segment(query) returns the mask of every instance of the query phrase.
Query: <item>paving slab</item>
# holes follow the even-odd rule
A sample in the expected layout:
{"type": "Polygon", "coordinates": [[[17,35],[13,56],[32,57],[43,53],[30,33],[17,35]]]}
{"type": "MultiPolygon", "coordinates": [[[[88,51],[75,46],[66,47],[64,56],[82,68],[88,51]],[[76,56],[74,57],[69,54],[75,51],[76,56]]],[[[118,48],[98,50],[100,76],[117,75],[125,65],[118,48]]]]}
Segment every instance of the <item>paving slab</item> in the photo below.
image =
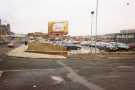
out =
{"type": "Polygon", "coordinates": [[[45,58],[58,59],[65,59],[66,57],[59,55],[53,55],[45,54],[33,53],[29,52],[25,52],[27,48],[27,46],[23,45],[20,46],[12,50],[7,53],[8,56],[23,57],[30,58],[45,58]]]}

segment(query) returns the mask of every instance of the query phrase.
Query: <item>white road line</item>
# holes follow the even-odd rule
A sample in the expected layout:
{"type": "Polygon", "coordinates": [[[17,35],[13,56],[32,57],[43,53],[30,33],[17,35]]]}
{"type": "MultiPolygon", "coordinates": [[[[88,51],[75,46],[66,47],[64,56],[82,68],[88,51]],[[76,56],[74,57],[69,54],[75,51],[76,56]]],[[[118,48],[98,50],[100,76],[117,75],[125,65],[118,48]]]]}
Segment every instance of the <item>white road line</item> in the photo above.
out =
{"type": "Polygon", "coordinates": [[[25,71],[35,71],[48,70],[56,70],[54,69],[13,69],[9,70],[5,69],[5,70],[2,71],[5,72],[12,72],[25,71]]]}
{"type": "Polygon", "coordinates": [[[85,78],[79,75],[74,71],[73,70],[73,69],[60,61],[56,61],[61,65],[69,72],[68,77],[75,82],[77,82],[90,89],[91,90],[105,90],[103,88],[97,85],[87,81],[85,78]]]}

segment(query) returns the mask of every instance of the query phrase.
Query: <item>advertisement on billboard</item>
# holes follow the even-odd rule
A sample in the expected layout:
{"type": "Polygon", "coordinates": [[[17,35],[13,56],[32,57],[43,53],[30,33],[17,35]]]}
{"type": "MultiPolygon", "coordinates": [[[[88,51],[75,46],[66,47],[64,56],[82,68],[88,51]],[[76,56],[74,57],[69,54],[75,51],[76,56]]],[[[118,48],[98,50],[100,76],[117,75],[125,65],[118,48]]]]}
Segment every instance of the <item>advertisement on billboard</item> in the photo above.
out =
{"type": "Polygon", "coordinates": [[[60,22],[53,24],[53,31],[60,32],[60,31],[64,31],[64,23],[60,22]]]}
{"type": "Polygon", "coordinates": [[[50,21],[48,24],[48,34],[51,35],[57,35],[55,34],[60,35],[67,35],[68,33],[68,21],[50,21]]]}

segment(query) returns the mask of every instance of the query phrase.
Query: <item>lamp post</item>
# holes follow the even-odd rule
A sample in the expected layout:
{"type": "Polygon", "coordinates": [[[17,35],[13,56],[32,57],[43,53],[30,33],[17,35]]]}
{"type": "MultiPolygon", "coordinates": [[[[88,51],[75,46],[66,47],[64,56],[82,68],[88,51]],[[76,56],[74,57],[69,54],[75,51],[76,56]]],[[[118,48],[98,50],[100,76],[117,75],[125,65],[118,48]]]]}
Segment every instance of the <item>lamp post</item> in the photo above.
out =
{"type": "MultiPolygon", "coordinates": [[[[91,11],[91,36],[90,34],[91,38],[90,36],[91,43],[92,45],[92,36],[93,24],[93,19],[94,11],[91,11]]],[[[92,47],[90,45],[90,50],[92,54],[92,47]]]]}
{"type": "Polygon", "coordinates": [[[97,36],[98,24],[97,26],[98,22],[98,12],[99,0],[97,0],[96,3],[96,20],[95,33],[95,55],[97,52],[96,50],[97,46],[96,44],[97,40],[97,36]]]}

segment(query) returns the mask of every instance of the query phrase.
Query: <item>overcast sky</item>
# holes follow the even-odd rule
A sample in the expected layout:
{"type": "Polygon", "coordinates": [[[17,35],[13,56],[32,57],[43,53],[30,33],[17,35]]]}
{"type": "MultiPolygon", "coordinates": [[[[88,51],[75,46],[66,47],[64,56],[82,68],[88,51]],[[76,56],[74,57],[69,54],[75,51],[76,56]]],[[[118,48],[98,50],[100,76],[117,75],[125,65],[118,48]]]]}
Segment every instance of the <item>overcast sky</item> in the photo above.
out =
{"type": "MultiPolygon", "coordinates": [[[[0,0],[0,18],[2,18],[4,24],[5,23],[10,23],[11,25],[11,30],[17,33],[39,32],[47,32],[48,30],[48,21],[53,20],[68,20],[69,22],[69,34],[72,35],[90,35],[91,14],[90,13],[91,10],[95,10],[96,4],[96,0],[0,0]]],[[[125,29],[135,29],[135,1],[133,0],[99,0],[99,4],[98,21],[98,34],[113,33],[119,32],[120,30],[125,29]],[[126,4],[129,3],[129,5],[126,4]]],[[[93,28],[93,34],[95,29],[96,28],[93,28]]]]}

